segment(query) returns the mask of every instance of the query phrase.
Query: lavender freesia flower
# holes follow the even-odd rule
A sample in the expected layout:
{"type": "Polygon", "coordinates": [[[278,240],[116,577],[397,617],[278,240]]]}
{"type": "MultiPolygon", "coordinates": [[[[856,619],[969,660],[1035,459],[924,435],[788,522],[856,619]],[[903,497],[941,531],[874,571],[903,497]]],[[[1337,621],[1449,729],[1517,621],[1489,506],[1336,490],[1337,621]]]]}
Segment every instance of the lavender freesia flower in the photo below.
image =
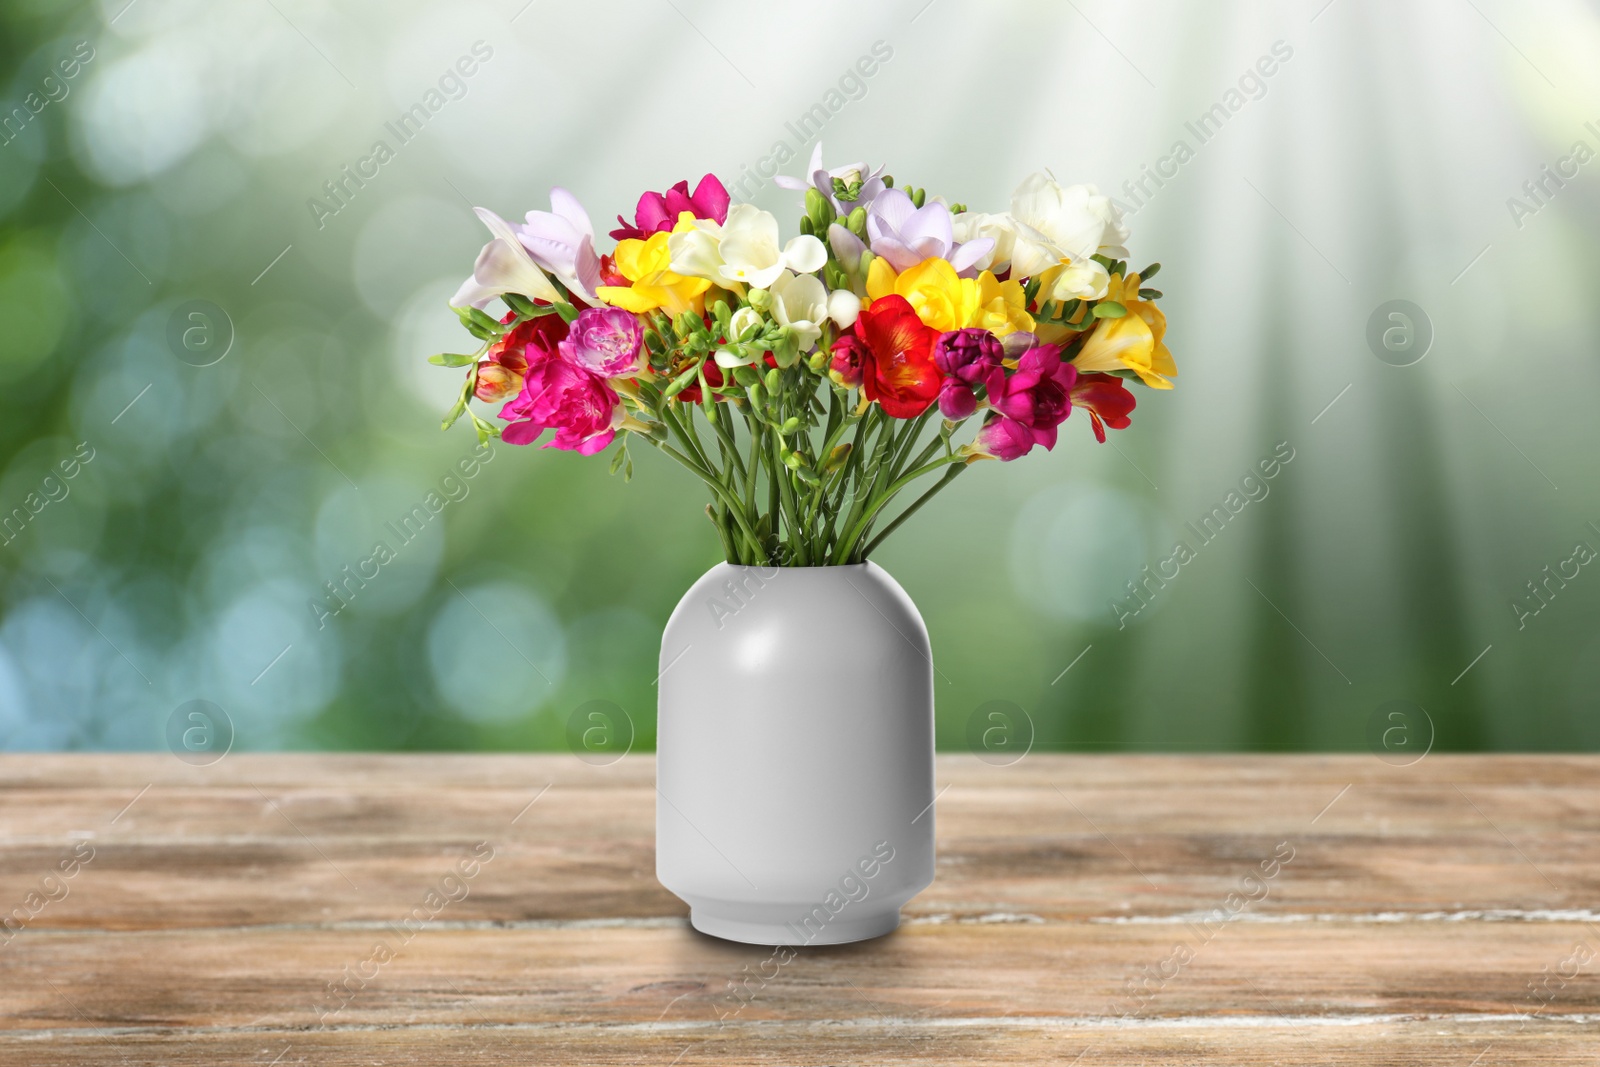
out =
{"type": "Polygon", "coordinates": [[[813,186],[829,200],[836,214],[842,217],[847,216],[857,207],[869,207],[887,187],[881,178],[885,168],[869,169],[865,163],[855,163],[827,170],[822,165],[822,146],[820,141],[815,145],[805,179],[778,174],[773,180],[779,187],[801,192],[813,186]],[[841,191],[850,198],[845,200],[839,195],[841,191]]]}
{"type": "Polygon", "coordinates": [[[449,303],[453,307],[484,307],[496,297],[510,292],[550,303],[563,303],[561,296],[521,243],[517,234],[506,220],[486,208],[478,207],[473,210],[493,234],[493,239],[483,247],[475,263],[473,274],[464,281],[449,303]]]}
{"type": "Polygon", "coordinates": [[[891,187],[875,198],[867,214],[866,226],[871,252],[887,260],[897,273],[905,271],[926,259],[936,257],[946,259],[963,277],[976,274],[974,264],[995,246],[992,238],[981,238],[958,244],[954,238],[951,214],[944,204],[929,201],[919,210],[907,194],[891,187]]]}
{"type": "Polygon", "coordinates": [[[534,261],[591,305],[601,303],[593,291],[600,282],[599,257],[594,248],[594,231],[588,215],[574,195],[563,188],[554,187],[550,195],[552,212],[530,211],[526,213],[526,223],[517,229],[517,236],[534,261]]]}

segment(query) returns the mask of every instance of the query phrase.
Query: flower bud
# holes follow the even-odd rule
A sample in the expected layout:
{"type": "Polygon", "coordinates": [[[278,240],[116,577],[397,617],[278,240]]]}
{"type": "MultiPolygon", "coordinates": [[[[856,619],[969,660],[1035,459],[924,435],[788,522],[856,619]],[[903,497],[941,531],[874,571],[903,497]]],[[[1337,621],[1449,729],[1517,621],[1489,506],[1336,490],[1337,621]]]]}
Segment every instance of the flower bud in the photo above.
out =
{"type": "Polygon", "coordinates": [[[859,239],[866,240],[866,212],[865,208],[858,206],[851,211],[846,221],[846,228],[859,239]]]}
{"type": "Polygon", "coordinates": [[[524,375],[498,362],[486,361],[479,364],[474,392],[476,398],[487,403],[495,403],[503,401],[521,390],[524,375]]]}
{"type": "Polygon", "coordinates": [[[765,386],[769,393],[778,393],[781,382],[781,373],[776,367],[767,372],[765,379],[765,386]]]}
{"type": "Polygon", "coordinates": [[[729,324],[730,335],[728,341],[749,341],[761,329],[762,321],[760,313],[752,307],[742,307],[732,314],[729,324]]]}
{"type": "Polygon", "coordinates": [[[747,295],[747,300],[751,308],[763,313],[771,308],[771,295],[768,290],[760,288],[751,288],[747,295]]]}
{"type": "Polygon", "coordinates": [[[834,218],[834,212],[831,204],[827,198],[814,187],[806,189],[805,200],[805,208],[807,217],[811,220],[814,232],[820,233],[825,231],[834,218]]]}
{"type": "Polygon", "coordinates": [[[784,422],[780,428],[780,433],[787,435],[793,434],[799,430],[801,426],[801,419],[797,416],[791,416],[784,422]]]}
{"type": "Polygon", "coordinates": [[[833,473],[843,466],[852,451],[852,445],[848,442],[835,447],[831,450],[823,468],[824,473],[833,473]]]}
{"type": "Polygon", "coordinates": [[[827,309],[829,318],[842,329],[847,329],[855,323],[861,310],[861,299],[848,289],[836,289],[828,294],[827,309]]]}

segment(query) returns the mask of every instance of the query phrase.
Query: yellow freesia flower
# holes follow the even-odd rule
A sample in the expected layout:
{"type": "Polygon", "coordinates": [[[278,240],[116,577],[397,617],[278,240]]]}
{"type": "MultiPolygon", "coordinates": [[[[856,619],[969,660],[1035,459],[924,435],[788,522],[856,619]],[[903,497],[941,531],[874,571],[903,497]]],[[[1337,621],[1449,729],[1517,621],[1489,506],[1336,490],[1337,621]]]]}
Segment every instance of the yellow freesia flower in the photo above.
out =
{"type": "Polygon", "coordinates": [[[1112,276],[1105,298],[1123,304],[1128,313],[1120,318],[1101,319],[1072,362],[1082,372],[1107,372],[1132,369],[1148,387],[1159,389],[1174,388],[1169,378],[1177,374],[1175,363],[1164,342],[1166,323],[1164,315],[1152,302],[1138,299],[1140,280],[1138,274],[1129,274],[1126,279],[1119,275],[1112,276]]]}
{"type": "Polygon", "coordinates": [[[949,262],[937,257],[926,259],[897,275],[885,258],[874,258],[869,268],[866,288],[870,299],[877,299],[894,293],[904,297],[924,324],[941,332],[965,328],[978,311],[979,290],[977,280],[960,278],[949,262]]]}
{"type": "Polygon", "coordinates": [[[598,286],[596,295],[607,304],[638,314],[659,308],[674,318],[686,310],[700,314],[703,310],[703,295],[712,285],[707,279],[685,277],[671,271],[667,232],[657,232],[645,240],[626,239],[619,242],[613,255],[617,270],[633,284],[629,286],[598,286]]]}
{"type": "Polygon", "coordinates": [[[985,270],[977,277],[978,307],[967,325],[988,330],[999,338],[1017,331],[1033,331],[1036,322],[1027,310],[1027,302],[1022,284],[1014,280],[1000,282],[992,272],[985,270]]]}

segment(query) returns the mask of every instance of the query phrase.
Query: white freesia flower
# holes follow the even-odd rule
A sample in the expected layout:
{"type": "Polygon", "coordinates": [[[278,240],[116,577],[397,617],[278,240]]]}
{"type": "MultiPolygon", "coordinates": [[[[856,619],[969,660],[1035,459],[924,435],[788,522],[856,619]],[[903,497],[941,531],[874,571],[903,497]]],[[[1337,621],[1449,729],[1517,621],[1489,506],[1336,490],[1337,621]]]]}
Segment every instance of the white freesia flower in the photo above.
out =
{"type": "MultiPolygon", "coordinates": [[[[751,307],[745,305],[731,315],[728,341],[743,343],[753,339],[763,326],[762,314],[751,307]]],[[[760,352],[752,352],[747,349],[722,348],[715,351],[714,358],[717,365],[724,369],[753,364],[760,356],[760,352]]]]}
{"type": "Polygon", "coordinates": [[[829,292],[827,309],[829,318],[841,329],[848,329],[857,321],[861,308],[861,300],[854,292],[844,289],[829,292]]]}
{"type": "Polygon", "coordinates": [[[760,330],[762,322],[761,314],[753,308],[746,306],[740,308],[732,314],[730,322],[731,340],[742,341],[747,340],[760,330]]]}
{"type": "Polygon", "coordinates": [[[816,345],[821,333],[822,323],[828,316],[829,297],[820,279],[810,274],[795,275],[785,270],[772,283],[770,289],[773,299],[772,313],[775,321],[791,330],[796,343],[795,356],[811,351],[816,345]]]}
{"type": "Polygon", "coordinates": [[[681,275],[706,279],[722,287],[744,284],[766,289],[785,269],[802,275],[821,269],[827,258],[826,249],[816,237],[802,234],[780,247],[778,222],[774,216],[747,203],[731,207],[725,222],[719,225],[712,220],[696,220],[691,228],[672,234],[668,240],[671,270],[681,275]]]}
{"type": "Polygon", "coordinates": [[[1016,236],[1016,227],[1010,215],[1002,213],[963,212],[953,216],[952,223],[955,240],[962,244],[986,238],[993,241],[993,247],[972,265],[976,271],[989,270],[997,274],[1004,272],[1011,264],[1016,236]]]}
{"type": "Polygon", "coordinates": [[[1064,266],[1046,295],[1048,299],[1103,298],[1109,278],[1104,268],[1090,259],[1095,253],[1124,256],[1128,230],[1114,205],[1092,185],[1062,186],[1044,174],[1036,173],[1025,179],[1013,194],[1010,213],[1016,233],[1012,256],[1012,274],[1017,277],[1035,277],[1054,267],[1064,266]]]}
{"type": "Polygon", "coordinates": [[[484,307],[491,299],[509,292],[553,304],[567,303],[544,273],[535,263],[511,226],[502,218],[490,210],[480,207],[473,209],[495,238],[484,246],[477,258],[472,276],[465,280],[449,303],[453,307],[484,307]]]}

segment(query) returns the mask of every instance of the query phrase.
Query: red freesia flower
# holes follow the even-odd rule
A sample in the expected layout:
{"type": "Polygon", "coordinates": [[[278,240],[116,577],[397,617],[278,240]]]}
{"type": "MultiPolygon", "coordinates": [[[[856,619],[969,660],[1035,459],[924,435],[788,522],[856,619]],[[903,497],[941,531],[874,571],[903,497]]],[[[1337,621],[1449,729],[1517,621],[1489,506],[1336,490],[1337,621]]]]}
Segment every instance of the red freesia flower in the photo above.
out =
{"type": "MultiPolygon", "coordinates": [[[[475,395],[479,400],[492,403],[504,400],[520,391],[530,365],[536,365],[556,355],[559,343],[568,335],[568,326],[558,314],[546,314],[520,323],[503,338],[490,347],[484,360],[479,362],[475,395]]],[[[509,311],[501,322],[509,322],[515,315],[509,311]]]]}
{"type": "MultiPolygon", "coordinates": [[[[703,373],[707,384],[715,390],[720,388],[726,382],[721,369],[713,360],[707,360],[703,367],[703,373]]],[[[683,389],[676,395],[676,399],[688,403],[700,403],[703,398],[698,379],[694,379],[691,384],[683,389]]],[[[714,400],[721,403],[725,398],[719,394],[714,394],[714,400]]]]}
{"type": "MultiPolygon", "coordinates": [[[[861,388],[866,399],[878,402],[885,412],[893,418],[910,419],[922,414],[939,396],[942,375],[932,359],[932,350],[939,332],[924,324],[906,299],[896,294],[879,298],[860,314],[851,330],[866,352],[861,361],[861,388]]],[[[835,343],[836,358],[841,344],[835,343]]]]}
{"type": "Polygon", "coordinates": [[[1085,408],[1089,413],[1093,429],[1098,442],[1106,442],[1105,425],[1115,429],[1123,429],[1130,425],[1129,413],[1135,408],[1136,401],[1133,395],[1125,386],[1121,378],[1112,374],[1080,372],[1070,392],[1072,406],[1085,408]]]}
{"type": "Polygon", "coordinates": [[[686,180],[678,182],[664,193],[647,192],[642,195],[637,205],[634,225],[630,226],[622,216],[618,216],[619,228],[609,232],[613,239],[646,239],[654,233],[672,230],[681,212],[689,211],[694,218],[711,220],[720,224],[725,222],[730,200],[728,192],[714,175],[706,174],[691,195],[686,180]]]}
{"type": "Polygon", "coordinates": [[[600,284],[605,286],[624,287],[630,287],[633,282],[617,269],[614,258],[610,253],[600,256],[600,284]]]}

